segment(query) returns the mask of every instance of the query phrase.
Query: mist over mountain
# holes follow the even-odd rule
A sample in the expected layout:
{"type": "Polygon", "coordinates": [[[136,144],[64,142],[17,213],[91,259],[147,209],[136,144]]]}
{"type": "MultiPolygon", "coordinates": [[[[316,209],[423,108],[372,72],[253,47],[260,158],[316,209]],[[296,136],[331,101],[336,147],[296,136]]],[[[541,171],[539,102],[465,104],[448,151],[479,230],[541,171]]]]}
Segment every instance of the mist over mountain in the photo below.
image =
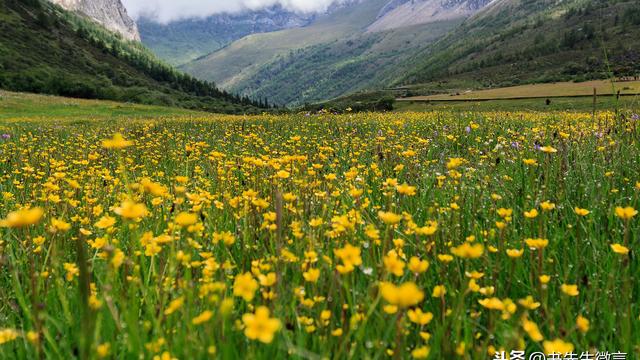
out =
{"type": "Polygon", "coordinates": [[[195,18],[171,22],[167,24],[163,24],[152,18],[143,17],[138,20],[138,24],[144,44],[149,47],[159,56],[174,65],[181,65],[217,50],[242,37],[256,33],[263,33],[304,26],[308,24],[315,18],[317,14],[303,14],[290,11],[279,5],[260,10],[237,13],[225,13],[214,15],[204,18],[195,18]]]}
{"type": "Polygon", "coordinates": [[[202,19],[213,15],[228,14],[250,13],[272,8],[281,8],[286,11],[301,14],[323,13],[336,4],[353,1],[354,0],[229,0],[225,1],[195,0],[180,1],[170,0],[123,0],[127,8],[135,18],[146,17],[160,23],[165,24],[181,20],[195,18],[202,19]]]}

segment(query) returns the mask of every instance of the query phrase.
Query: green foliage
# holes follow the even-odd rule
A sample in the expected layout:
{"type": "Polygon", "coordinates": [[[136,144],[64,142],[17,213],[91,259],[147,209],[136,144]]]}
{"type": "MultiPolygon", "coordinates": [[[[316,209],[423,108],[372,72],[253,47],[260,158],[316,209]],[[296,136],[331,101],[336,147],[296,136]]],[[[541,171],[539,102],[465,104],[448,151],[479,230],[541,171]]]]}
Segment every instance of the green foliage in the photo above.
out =
{"type": "Polygon", "coordinates": [[[232,89],[256,97],[268,97],[277,103],[298,106],[305,103],[321,101],[362,90],[383,87],[387,78],[394,76],[395,72],[402,70],[397,66],[426,44],[434,41],[457,25],[460,21],[447,21],[383,32],[362,34],[293,51],[286,55],[281,56],[261,68],[249,78],[235,85],[232,89]]]}
{"type": "Polygon", "coordinates": [[[445,80],[464,80],[475,88],[503,86],[526,83],[596,79],[609,77],[611,72],[616,76],[637,76],[640,72],[637,49],[640,44],[640,28],[627,25],[635,22],[638,7],[635,1],[622,0],[618,1],[557,1],[533,1],[505,2],[472,19],[452,33],[404,64],[405,69],[413,69],[394,80],[395,84],[417,84],[445,80]]]}
{"type": "Polygon", "coordinates": [[[50,4],[33,1],[0,0],[0,10],[3,20],[0,24],[0,86],[10,90],[32,92],[93,99],[104,99],[148,104],[178,106],[192,109],[235,113],[260,112],[260,103],[219,90],[211,83],[195,79],[189,75],[180,73],[159,61],[138,43],[124,41],[118,36],[91,22],[50,4]]]}

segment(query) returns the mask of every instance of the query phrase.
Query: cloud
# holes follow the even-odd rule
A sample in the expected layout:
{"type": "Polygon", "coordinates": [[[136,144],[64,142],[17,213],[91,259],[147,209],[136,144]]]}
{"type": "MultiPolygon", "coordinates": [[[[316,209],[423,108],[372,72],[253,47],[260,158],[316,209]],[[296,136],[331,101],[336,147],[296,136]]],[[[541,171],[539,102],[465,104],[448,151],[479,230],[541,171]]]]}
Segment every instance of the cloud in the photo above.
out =
{"type": "Polygon", "coordinates": [[[234,13],[246,10],[258,10],[270,7],[275,5],[279,5],[288,10],[300,13],[306,13],[323,12],[333,3],[342,0],[122,0],[130,15],[136,19],[142,16],[153,18],[160,22],[165,23],[180,19],[191,18],[200,18],[219,13],[234,13]]]}

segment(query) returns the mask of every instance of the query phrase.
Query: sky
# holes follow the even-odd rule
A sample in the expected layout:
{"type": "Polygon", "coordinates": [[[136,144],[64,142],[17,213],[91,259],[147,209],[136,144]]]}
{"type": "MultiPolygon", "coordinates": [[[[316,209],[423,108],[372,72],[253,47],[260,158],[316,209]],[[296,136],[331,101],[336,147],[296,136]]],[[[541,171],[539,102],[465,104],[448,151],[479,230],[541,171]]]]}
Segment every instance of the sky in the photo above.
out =
{"type": "Polygon", "coordinates": [[[129,14],[135,18],[142,16],[153,18],[162,23],[188,18],[199,17],[204,17],[218,13],[227,12],[238,12],[244,10],[258,10],[279,4],[285,8],[292,11],[304,13],[312,13],[326,10],[331,4],[341,0],[122,0],[129,14]]]}

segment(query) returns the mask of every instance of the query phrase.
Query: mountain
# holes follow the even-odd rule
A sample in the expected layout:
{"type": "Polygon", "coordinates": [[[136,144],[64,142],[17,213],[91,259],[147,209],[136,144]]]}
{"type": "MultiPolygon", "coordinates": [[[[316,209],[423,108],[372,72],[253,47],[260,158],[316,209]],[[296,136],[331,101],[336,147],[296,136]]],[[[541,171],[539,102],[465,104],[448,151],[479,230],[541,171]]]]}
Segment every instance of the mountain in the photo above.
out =
{"type": "Polygon", "coordinates": [[[402,65],[406,59],[418,52],[427,44],[434,42],[460,23],[460,19],[406,27],[379,32],[358,34],[339,39],[310,46],[277,56],[248,77],[237,82],[232,88],[256,98],[268,96],[270,100],[276,103],[294,106],[317,102],[366,89],[373,89],[385,87],[388,79],[394,71],[402,71],[402,65]]]}
{"type": "Polygon", "coordinates": [[[248,80],[263,67],[276,60],[277,56],[285,55],[311,46],[343,39],[364,32],[369,24],[374,21],[380,9],[388,0],[365,0],[359,2],[332,9],[325,14],[320,14],[307,26],[266,33],[252,34],[235,41],[220,50],[179,67],[183,70],[199,78],[213,81],[223,88],[228,89],[244,90],[236,85],[248,80]]]}
{"type": "Polygon", "coordinates": [[[102,25],[106,28],[117,33],[121,34],[124,39],[129,40],[140,41],[140,35],[135,21],[129,17],[125,8],[120,0],[49,0],[52,2],[70,11],[77,12],[94,20],[102,25]]]}
{"type": "Polygon", "coordinates": [[[310,23],[314,19],[314,14],[298,14],[287,10],[278,5],[263,10],[246,12],[235,14],[218,14],[202,19],[198,18],[177,21],[166,24],[161,24],[149,18],[142,18],[138,20],[142,41],[156,54],[169,63],[175,65],[181,65],[217,50],[240,38],[252,34],[270,32],[285,29],[301,27],[310,23]]]}
{"type": "Polygon", "coordinates": [[[638,75],[640,70],[640,3],[636,0],[362,0],[340,4],[313,18],[306,24],[282,30],[251,34],[238,39],[211,53],[184,64],[179,68],[198,78],[213,81],[224,89],[255,98],[267,97],[277,103],[295,106],[373,90],[378,95],[420,95],[541,82],[576,81],[618,76],[638,75]]]}
{"type": "Polygon", "coordinates": [[[95,99],[103,99],[147,104],[175,106],[192,109],[231,113],[254,113],[263,111],[263,102],[255,102],[219,90],[209,83],[181,73],[159,61],[140,44],[136,42],[125,41],[96,23],[52,4],[35,0],[0,0],[0,87],[9,90],[95,99]]]}
{"type": "Polygon", "coordinates": [[[295,105],[322,100],[365,89],[384,87],[387,80],[400,64],[446,34],[490,2],[485,0],[363,0],[340,3],[314,19],[303,27],[246,36],[217,51],[181,66],[183,70],[199,78],[214,81],[223,88],[250,96],[261,97],[268,95],[275,103],[295,105]]]}
{"type": "Polygon", "coordinates": [[[409,26],[448,20],[464,18],[471,16],[487,5],[492,0],[392,0],[381,9],[375,22],[368,26],[368,30],[374,32],[395,29],[409,26]]]}
{"type": "Polygon", "coordinates": [[[514,85],[525,83],[590,80],[612,76],[631,76],[640,74],[640,6],[637,0],[563,0],[496,0],[445,37],[405,61],[401,66],[406,70],[389,82],[394,85],[411,85],[415,93],[430,93],[453,88],[481,88],[514,85]]]}

